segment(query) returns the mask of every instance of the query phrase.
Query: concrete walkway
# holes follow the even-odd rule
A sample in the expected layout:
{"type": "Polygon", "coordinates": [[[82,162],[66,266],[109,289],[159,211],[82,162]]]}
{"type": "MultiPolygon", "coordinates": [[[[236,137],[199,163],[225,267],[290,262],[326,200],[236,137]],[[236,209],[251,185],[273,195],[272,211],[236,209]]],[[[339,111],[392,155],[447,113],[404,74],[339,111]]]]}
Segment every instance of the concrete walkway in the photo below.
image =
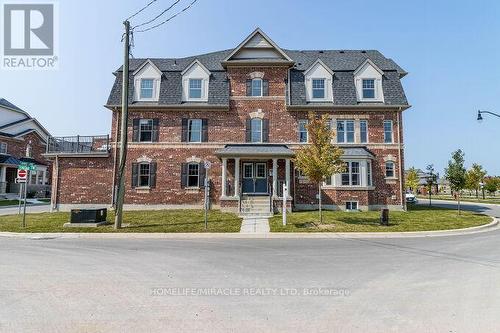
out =
{"type": "Polygon", "coordinates": [[[265,234],[270,232],[270,228],[268,219],[266,218],[247,218],[247,217],[243,219],[241,226],[240,233],[244,233],[246,234],[250,233],[261,234],[265,234]]]}

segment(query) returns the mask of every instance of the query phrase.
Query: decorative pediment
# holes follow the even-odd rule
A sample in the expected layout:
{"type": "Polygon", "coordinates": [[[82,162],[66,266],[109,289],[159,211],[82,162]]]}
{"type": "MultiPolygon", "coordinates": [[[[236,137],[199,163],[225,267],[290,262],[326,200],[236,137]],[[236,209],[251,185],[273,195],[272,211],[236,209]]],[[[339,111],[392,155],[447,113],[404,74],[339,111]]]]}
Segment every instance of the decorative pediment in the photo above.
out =
{"type": "Polygon", "coordinates": [[[202,160],[200,160],[202,159],[195,156],[192,156],[186,159],[187,164],[188,163],[201,163],[202,160]]]}
{"type": "Polygon", "coordinates": [[[384,72],[377,66],[376,66],[374,62],[369,59],[367,59],[353,72],[354,76],[360,75],[362,72],[366,70],[370,67],[374,69],[376,71],[381,75],[384,75],[384,72]]]}
{"type": "Polygon", "coordinates": [[[258,28],[253,32],[241,43],[234,49],[224,61],[225,62],[233,60],[245,60],[268,59],[280,61],[285,61],[294,62],[291,58],[275,43],[259,28],[258,28]]]}
{"type": "Polygon", "coordinates": [[[132,73],[135,76],[141,73],[150,68],[152,71],[156,72],[157,75],[161,77],[162,73],[158,67],[149,59],[148,59],[132,73]]]}
{"type": "Polygon", "coordinates": [[[210,75],[210,71],[197,59],[195,59],[192,63],[185,68],[181,73],[183,76],[194,69],[193,66],[199,67],[202,70],[207,74],[205,75],[210,75]]]}
{"type": "Polygon", "coordinates": [[[147,156],[144,155],[140,157],[136,160],[139,163],[151,163],[152,161],[152,159],[147,157],[147,156]]]}
{"type": "Polygon", "coordinates": [[[252,112],[249,114],[251,119],[258,118],[263,119],[264,117],[264,111],[263,113],[262,109],[257,109],[256,111],[252,112]]]}

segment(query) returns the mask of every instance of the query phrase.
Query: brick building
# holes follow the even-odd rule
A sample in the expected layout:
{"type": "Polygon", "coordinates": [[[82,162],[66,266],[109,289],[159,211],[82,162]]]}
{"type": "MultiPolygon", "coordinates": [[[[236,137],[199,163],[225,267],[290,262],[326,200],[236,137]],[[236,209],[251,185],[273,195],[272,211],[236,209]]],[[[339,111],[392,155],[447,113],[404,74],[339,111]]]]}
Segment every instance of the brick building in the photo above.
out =
{"type": "MultiPolygon", "coordinates": [[[[282,49],[258,28],[234,49],[175,59],[130,59],[129,124],[127,129],[129,141],[126,171],[126,208],[173,208],[202,207],[204,179],[209,178],[211,205],[227,210],[239,211],[250,198],[259,198],[270,210],[277,209],[282,201],[282,183],[289,184],[288,206],[294,209],[314,209],[317,205],[317,187],[300,174],[293,166],[294,151],[307,143],[307,115],[309,111],[329,115],[335,135],[334,143],[343,148],[346,171],[327,180],[323,187],[324,201],[328,209],[377,209],[381,207],[404,209],[404,168],[402,114],[409,106],[400,81],[407,73],[392,60],[373,50],[327,50],[303,51],[282,49]],[[205,171],[204,161],[211,161],[211,167],[205,171]]],[[[116,79],[106,106],[113,113],[110,143],[102,143],[106,138],[85,138],[84,145],[55,137],[47,155],[55,160],[53,194],[53,208],[65,209],[74,206],[112,205],[116,186],[117,151],[121,97],[122,69],[115,71],[116,79]]]]}
{"type": "Polygon", "coordinates": [[[6,100],[0,97],[0,196],[11,193],[19,193],[19,186],[15,181],[17,174],[18,165],[22,162],[35,163],[37,171],[31,173],[28,182],[28,191],[39,196],[43,196],[50,191],[50,178],[51,174],[50,163],[43,155],[45,152],[47,139],[50,134],[36,119],[31,117],[28,113],[6,100]]]}

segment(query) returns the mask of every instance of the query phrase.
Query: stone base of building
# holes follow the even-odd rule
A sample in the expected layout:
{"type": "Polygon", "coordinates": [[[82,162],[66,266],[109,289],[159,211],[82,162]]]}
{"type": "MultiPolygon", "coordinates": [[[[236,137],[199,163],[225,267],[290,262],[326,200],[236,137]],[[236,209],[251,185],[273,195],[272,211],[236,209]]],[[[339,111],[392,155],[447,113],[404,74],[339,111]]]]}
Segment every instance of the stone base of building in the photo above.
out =
{"type": "MultiPolygon", "coordinates": [[[[386,208],[392,211],[404,211],[404,207],[400,205],[369,205],[367,206],[359,206],[358,209],[360,211],[378,211],[384,208],[386,208]]],[[[295,204],[293,211],[307,211],[318,210],[319,208],[317,204],[312,205],[310,204],[295,204]]],[[[339,211],[346,211],[345,206],[339,205],[335,205],[327,204],[322,206],[322,210],[339,211]]]]}

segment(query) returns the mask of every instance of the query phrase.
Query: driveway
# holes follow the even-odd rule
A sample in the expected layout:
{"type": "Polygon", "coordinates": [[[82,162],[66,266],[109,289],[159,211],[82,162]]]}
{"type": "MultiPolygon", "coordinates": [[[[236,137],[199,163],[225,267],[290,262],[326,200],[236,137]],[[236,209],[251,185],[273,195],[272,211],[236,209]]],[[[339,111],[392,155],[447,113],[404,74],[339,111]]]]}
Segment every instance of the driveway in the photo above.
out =
{"type": "Polygon", "coordinates": [[[500,230],[481,233],[449,237],[377,239],[171,239],[22,239],[0,238],[0,332],[284,332],[497,332],[500,322],[500,230]]]}

